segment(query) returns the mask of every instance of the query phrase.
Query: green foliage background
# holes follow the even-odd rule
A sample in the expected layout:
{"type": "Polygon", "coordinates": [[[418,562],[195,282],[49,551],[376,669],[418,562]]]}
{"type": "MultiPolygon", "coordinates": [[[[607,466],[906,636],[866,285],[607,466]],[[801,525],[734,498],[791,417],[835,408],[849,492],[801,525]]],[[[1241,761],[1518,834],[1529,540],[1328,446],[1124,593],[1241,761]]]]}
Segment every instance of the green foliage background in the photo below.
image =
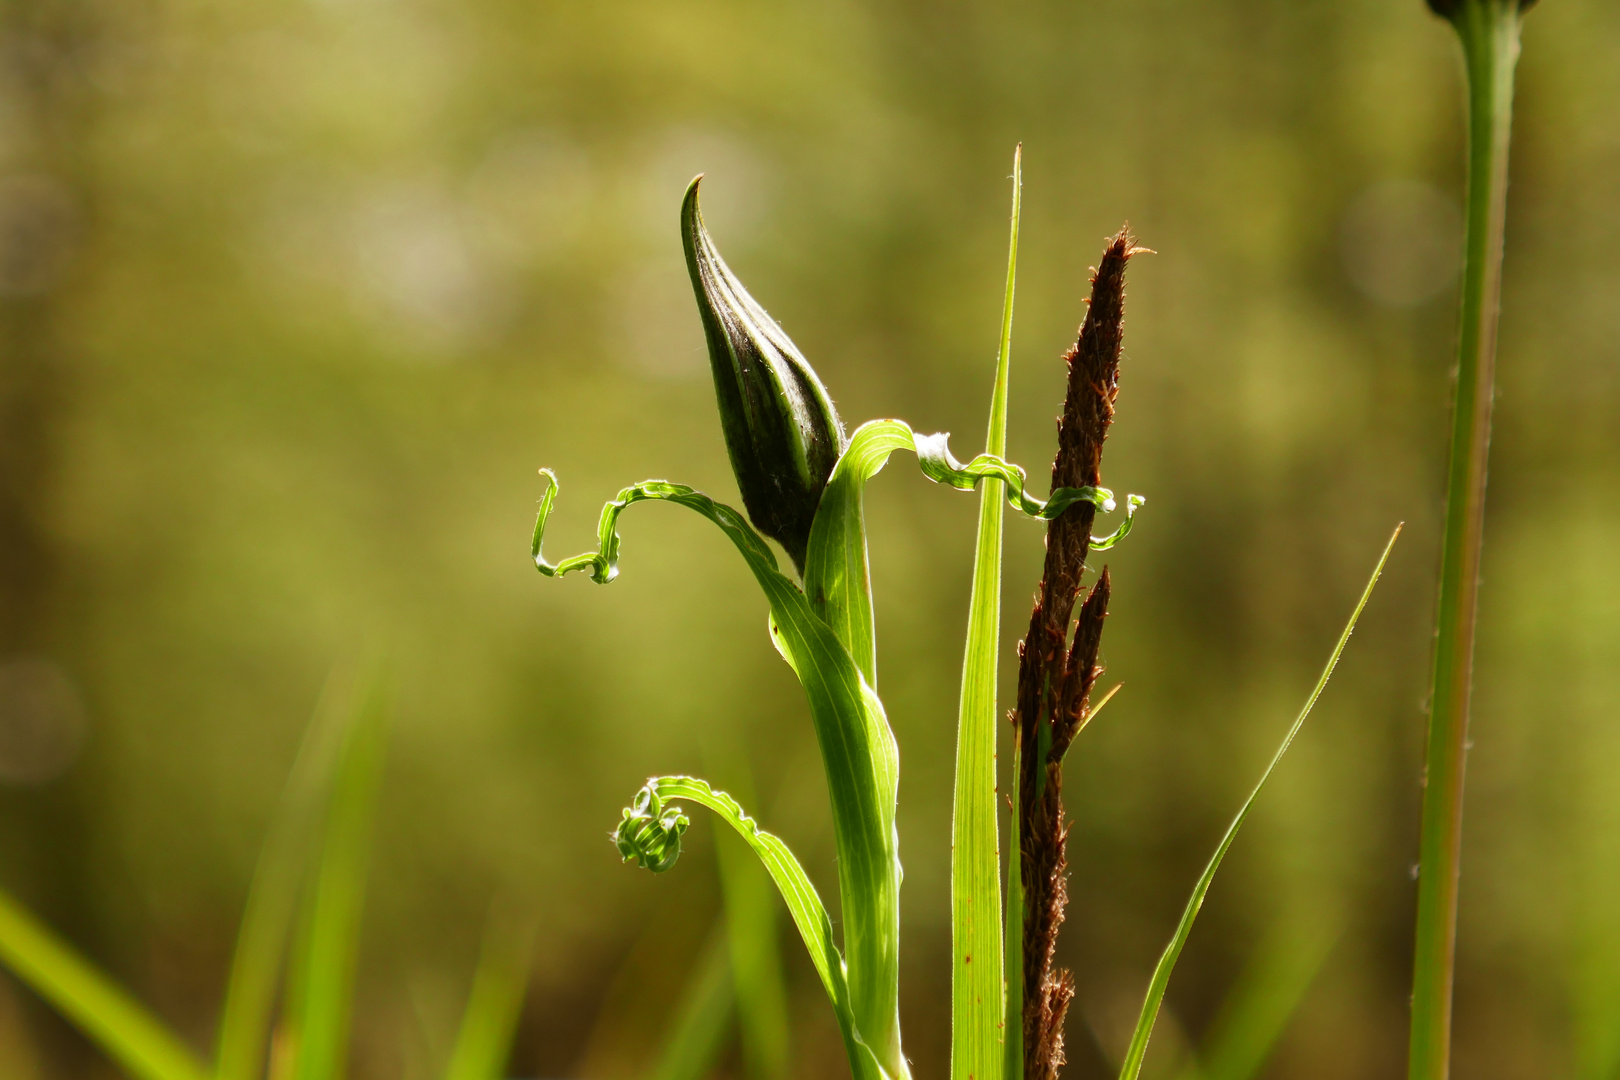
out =
{"type": "MultiPolygon", "coordinates": [[[[1072,902],[1063,959],[1078,972],[1068,1076],[1108,1076],[1189,885],[1294,711],[1391,524],[1410,528],[1315,720],[1268,790],[1208,901],[1162,1014],[1147,1073],[1178,1075],[1252,955],[1284,925],[1342,931],[1267,1075],[1324,1078],[1395,1075],[1403,1058],[1424,693],[1454,294],[1426,261],[1461,193],[1461,82],[1451,34],[1416,0],[1121,0],[515,3],[506,0],[8,0],[0,18],[0,656],[48,656],[82,703],[83,749],[57,777],[0,784],[0,881],[204,1046],[257,848],[311,706],[332,663],[377,646],[393,657],[399,717],[382,798],[354,1025],[356,1078],[430,1076],[447,1054],[492,892],[517,893],[544,913],[513,1074],[610,1080],[641,1075],[720,904],[707,820],[692,829],[692,867],[654,880],[620,867],[606,837],[627,795],[652,773],[703,772],[706,743],[749,755],[759,816],[835,897],[822,779],[798,687],[770,646],[747,570],[703,521],[652,508],[627,523],[623,577],[609,589],[538,580],[525,552],[543,463],[568,484],[551,532],[558,551],[588,548],[598,506],[627,482],[660,476],[735,499],[676,231],[682,186],[705,170],[705,212],[727,259],[818,367],[848,421],[895,415],[977,446],[997,343],[1011,146],[1025,143],[1025,196],[1008,455],[1043,475],[1088,265],[1125,218],[1158,256],[1133,261],[1121,406],[1104,482],[1151,497],[1138,531],[1118,550],[1106,662],[1125,688],[1070,755],[1072,902]]],[[[1620,10],[1608,0],[1548,0],[1528,17],[1520,76],[1461,930],[1457,1071],[1465,1077],[1614,1077],[1620,1062],[1620,811],[1620,501],[1620,10]]],[[[950,769],[976,503],[894,468],[869,490],[884,700],[902,748],[906,1040],[918,1076],[943,1076],[948,1048],[950,769]]],[[[0,1073],[25,1078],[107,1075],[100,1058],[13,982],[0,980],[0,1073]]],[[[808,963],[791,947],[796,1077],[838,1074],[842,1050],[808,963]]],[[[1005,667],[1038,571],[1040,526],[1008,517],[1005,667]]]]}

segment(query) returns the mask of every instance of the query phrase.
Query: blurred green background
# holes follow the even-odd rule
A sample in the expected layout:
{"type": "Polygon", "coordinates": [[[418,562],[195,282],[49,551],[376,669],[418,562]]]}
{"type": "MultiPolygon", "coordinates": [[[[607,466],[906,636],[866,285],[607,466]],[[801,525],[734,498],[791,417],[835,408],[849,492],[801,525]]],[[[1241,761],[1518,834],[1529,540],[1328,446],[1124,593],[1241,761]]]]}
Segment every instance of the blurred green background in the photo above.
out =
{"type": "MultiPolygon", "coordinates": [[[[1114,0],[514,3],[509,0],[6,0],[0,31],[0,882],[205,1046],[254,857],[314,699],[332,666],[379,648],[392,657],[400,714],[384,790],[361,965],[353,1076],[421,1078],[442,1067],[492,895],[517,895],[543,916],[512,1075],[600,1080],[641,1076],[720,907],[709,820],[698,818],[683,865],[658,879],[620,866],[606,834],[646,776],[748,760],[760,818],[792,843],[830,898],[835,893],[823,785],[800,692],[764,634],[765,608],[735,554],[695,516],[652,506],[626,517],[623,577],[610,588],[539,579],[526,559],[541,464],[563,477],[550,552],[588,547],[600,503],[627,482],[665,476],[735,500],[676,229],[682,185],[706,170],[705,211],[728,260],[821,371],[848,422],[891,415],[980,444],[996,340],[1012,147],[1025,144],[1025,208],[1009,452],[1042,477],[1089,265],[1124,219],[1157,254],[1132,262],[1121,405],[1104,481],[1150,497],[1138,530],[1116,553],[1106,676],[1126,686],[1070,756],[1072,907],[1062,951],[1080,986],[1068,1027],[1073,1080],[1112,1075],[1150,970],[1199,868],[1303,696],[1383,539],[1398,519],[1409,529],[1337,678],[1224,869],[1175,978],[1149,1066],[1177,1076],[1257,950],[1287,927],[1334,942],[1266,1076],[1393,1077],[1403,1068],[1423,712],[1451,346],[1461,157],[1460,76],[1453,36],[1416,0],[1114,0]]],[[[1620,1076],[1620,8],[1610,0],[1548,0],[1528,17],[1516,129],[1457,990],[1458,1076],[1620,1076]]],[[[944,1077],[948,1047],[948,828],[955,708],[976,500],[929,485],[899,457],[869,495],[886,703],[902,749],[906,1040],[918,1077],[944,1077]]],[[[0,1074],[32,1080],[112,1075],[100,1056],[9,977],[0,976],[0,1074]]],[[[843,1075],[836,1029],[798,944],[787,938],[796,1077],[843,1075]]],[[[1039,569],[1040,528],[1009,521],[1006,665],[1039,569]]]]}

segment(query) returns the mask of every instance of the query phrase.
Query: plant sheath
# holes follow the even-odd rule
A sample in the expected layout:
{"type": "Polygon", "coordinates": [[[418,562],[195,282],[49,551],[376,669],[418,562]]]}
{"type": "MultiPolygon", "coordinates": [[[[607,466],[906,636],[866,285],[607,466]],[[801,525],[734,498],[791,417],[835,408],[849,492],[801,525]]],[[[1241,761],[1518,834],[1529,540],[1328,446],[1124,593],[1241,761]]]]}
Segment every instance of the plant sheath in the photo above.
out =
{"type": "Polygon", "coordinates": [[[1518,0],[1452,0],[1435,6],[1447,15],[1461,40],[1468,83],[1468,141],[1466,234],[1459,337],[1424,782],[1409,1065],[1410,1080],[1443,1080],[1448,1075],[1465,765],[1490,436],[1514,72],[1519,49],[1520,7],[1518,0]]]}

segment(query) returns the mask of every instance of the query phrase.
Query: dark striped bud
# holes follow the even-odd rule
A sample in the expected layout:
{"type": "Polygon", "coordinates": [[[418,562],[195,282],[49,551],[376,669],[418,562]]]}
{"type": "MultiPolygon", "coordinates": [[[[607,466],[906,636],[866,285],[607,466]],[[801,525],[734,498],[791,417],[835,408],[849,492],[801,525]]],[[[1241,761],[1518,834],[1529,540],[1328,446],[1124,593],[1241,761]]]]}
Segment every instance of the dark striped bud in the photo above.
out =
{"type": "MultiPolygon", "coordinates": [[[[1477,2],[1495,2],[1500,3],[1504,0],[1428,0],[1428,4],[1435,13],[1449,20],[1454,20],[1460,10],[1466,3],[1477,2]]],[[[1522,13],[1532,7],[1537,0],[1517,0],[1517,10],[1522,13]]],[[[1513,0],[1506,0],[1510,5],[1513,0]]]]}
{"type": "Polygon", "coordinates": [[[783,545],[802,573],[812,523],[826,482],[846,443],[843,428],[824,385],[782,329],[748,293],[722,259],[703,224],[698,195],[701,176],[693,180],[683,202],[681,225],[686,257],[705,332],[725,440],[746,511],[757,529],[783,545]]]}

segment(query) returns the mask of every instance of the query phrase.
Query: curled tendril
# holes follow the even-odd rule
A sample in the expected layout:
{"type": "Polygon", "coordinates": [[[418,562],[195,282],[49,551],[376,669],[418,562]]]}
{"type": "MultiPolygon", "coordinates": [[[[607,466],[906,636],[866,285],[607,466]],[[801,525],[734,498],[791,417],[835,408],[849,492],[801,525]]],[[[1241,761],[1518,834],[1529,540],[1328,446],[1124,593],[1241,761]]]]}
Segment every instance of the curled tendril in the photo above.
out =
{"type": "MultiPolygon", "coordinates": [[[[1027,474],[1022,468],[995,455],[981,454],[964,465],[950,454],[947,433],[918,436],[901,420],[882,420],[865,423],[853,434],[844,456],[876,453],[885,457],[893,450],[908,446],[917,454],[922,473],[933,481],[960,490],[972,490],[983,479],[999,479],[1005,484],[1007,505],[1030,517],[1049,521],[1080,502],[1088,502],[1104,513],[1116,509],[1113,492],[1103,487],[1057,488],[1044,501],[1027,493],[1027,474]]],[[[574,571],[589,569],[594,582],[605,585],[617,576],[621,542],[617,529],[618,516],[631,505],[648,500],[674,501],[698,512],[719,525],[751,560],[759,560],[775,570],[778,564],[768,545],[739,512],[688,486],[652,479],[622,489],[616,498],[604,505],[598,524],[598,549],[551,563],[542,556],[542,538],[560,486],[554,471],[543,467],[539,472],[550,481],[541,498],[532,538],[532,557],[538,572],[549,577],[560,577],[574,571]]],[[[1124,522],[1110,535],[1090,538],[1092,550],[1101,551],[1113,547],[1131,531],[1135,511],[1145,504],[1145,498],[1134,494],[1127,497],[1124,522]]]]}
{"type": "Polygon", "coordinates": [[[624,862],[636,861],[644,868],[656,873],[662,873],[674,866],[680,855],[682,835],[691,822],[679,806],[666,806],[657,791],[650,782],[639,791],[632,805],[623,811],[623,818],[615,834],[615,842],[624,862]]]}

